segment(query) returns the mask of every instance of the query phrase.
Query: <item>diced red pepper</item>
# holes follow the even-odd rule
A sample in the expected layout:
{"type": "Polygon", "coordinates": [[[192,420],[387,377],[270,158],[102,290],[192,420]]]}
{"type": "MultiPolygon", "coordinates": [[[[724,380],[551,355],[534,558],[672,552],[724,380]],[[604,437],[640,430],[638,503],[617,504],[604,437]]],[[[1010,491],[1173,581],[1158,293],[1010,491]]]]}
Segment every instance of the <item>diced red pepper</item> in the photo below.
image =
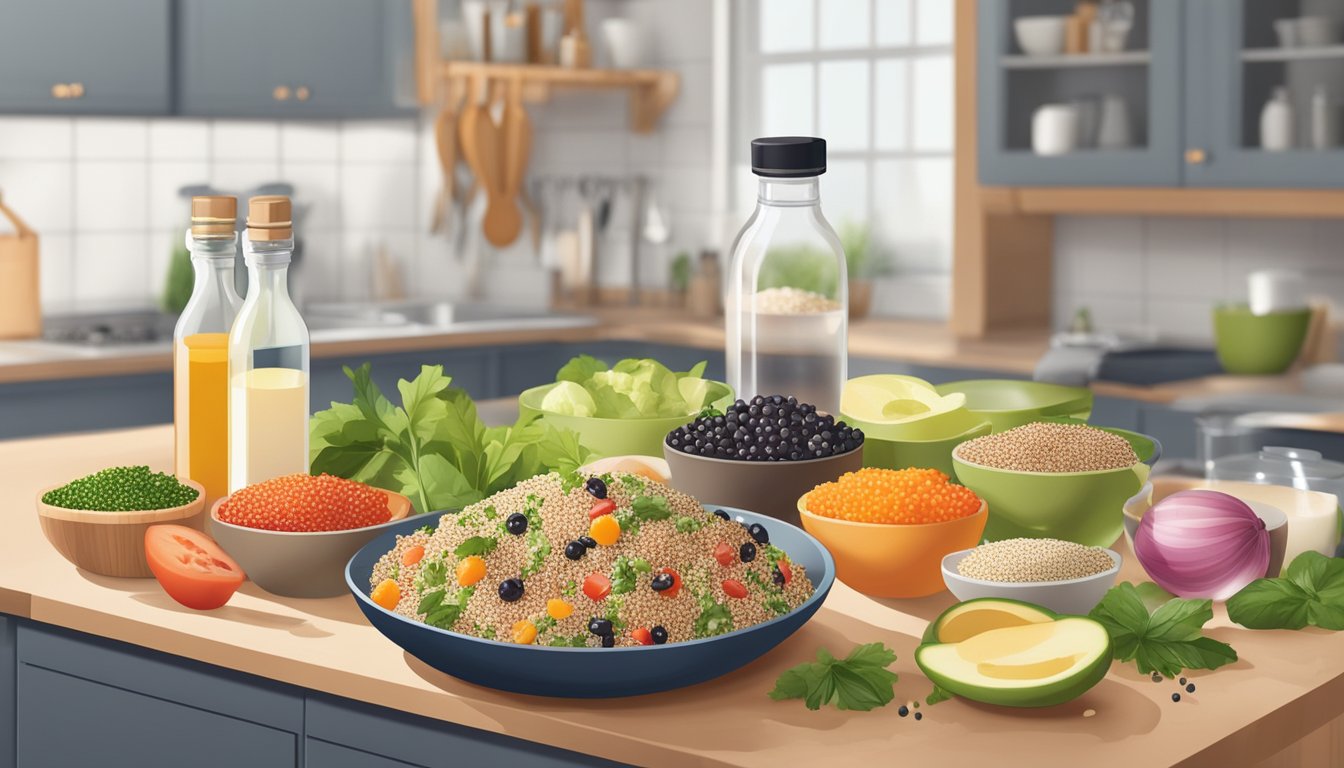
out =
{"type": "Polygon", "coordinates": [[[593,573],[585,577],[582,586],[582,590],[587,597],[594,601],[599,601],[605,598],[611,591],[611,580],[606,576],[599,573],[593,573]]]}
{"type": "Polygon", "coordinates": [[[724,591],[729,597],[739,599],[747,597],[748,593],[747,587],[741,582],[733,579],[729,579],[722,582],[722,587],[724,591]]]}
{"type": "Polygon", "coordinates": [[[614,501],[609,499],[600,499],[595,501],[588,514],[590,520],[612,513],[616,510],[616,505],[614,501]]]}
{"type": "Polygon", "coordinates": [[[720,565],[727,566],[731,565],[734,561],[736,557],[736,550],[730,545],[724,542],[720,542],[715,547],[713,551],[713,555],[720,565]]]}
{"type": "Polygon", "coordinates": [[[787,558],[781,557],[778,561],[776,567],[780,572],[785,586],[787,586],[792,580],[790,564],[787,558]]]}
{"type": "Polygon", "coordinates": [[[643,627],[639,627],[631,630],[631,637],[641,645],[653,645],[653,640],[652,635],[649,629],[643,627]]]}

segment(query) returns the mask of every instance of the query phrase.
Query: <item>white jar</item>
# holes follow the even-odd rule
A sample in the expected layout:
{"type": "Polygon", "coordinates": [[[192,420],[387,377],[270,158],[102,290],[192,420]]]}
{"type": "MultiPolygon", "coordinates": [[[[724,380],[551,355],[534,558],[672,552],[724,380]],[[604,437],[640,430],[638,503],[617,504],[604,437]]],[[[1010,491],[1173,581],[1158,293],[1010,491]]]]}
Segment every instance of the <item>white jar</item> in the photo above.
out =
{"type": "Polygon", "coordinates": [[[1287,88],[1280,86],[1275,89],[1271,98],[1263,107],[1260,117],[1260,129],[1261,149],[1268,151],[1282,151],[1292,149],[1294,144],[1294,112],[1287,88]]]}
{"type": "Polygon", "coordinates": [[[1047,104],[1038,108],[1032,116],[1032,148],[1037,155],[1062,155],[1073,151],[1077,148],[1079,113],[1077,106],[1073,104],[1047,104]]]}

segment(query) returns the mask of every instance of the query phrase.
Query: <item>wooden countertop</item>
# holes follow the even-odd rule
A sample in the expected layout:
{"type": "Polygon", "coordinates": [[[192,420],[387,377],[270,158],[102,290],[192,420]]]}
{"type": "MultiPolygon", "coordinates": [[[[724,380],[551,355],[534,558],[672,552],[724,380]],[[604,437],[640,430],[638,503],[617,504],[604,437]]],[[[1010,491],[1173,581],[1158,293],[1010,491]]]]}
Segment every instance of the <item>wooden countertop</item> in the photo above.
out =
{"type": "Polygon", "coordinates": [[[37,489],[113,464],[146,463],[161,470],[170,466],[171,429],[163,427],[0,443],[0,508],[5,534],[0,539],[0,611],[382,706],[621,761],[653,766],[874,764],[949,765],[979,764],[1049,766],[1251,765],[1278,753],[1344,713],[1344,632],[1253,632],[1230,627],[1220,608],[1213,635],[1234,645],[1242,659],[1234,665],[1196,678],[1200,692],[1174,705],[1171,684],[1155,684],[1128,665],[1116,664],[1104,681],[1077,701],[1047,709],[1019,712],[954,700],[923,709],[924,721],[898,717],[895,705],[869,713],[806,710],[799,702],[773,702],[765,696],[782,670],[812,658],[820,646],[842,654],[855,643],[881,641],[897,651],[898,700],[921,699],[931,688],[912,662],[914,649],[928,621],[952,602],[948,594],[913,601],[871,600],[838,583],[817,616],[797,634],[759,661],[722,679],[679,691],[624,700],[590,701],[533,698],[502,693],[459,682],[410,657],[367,625],[350,597],[315,600],[278,599],[248,584],[221,610],[200,614],[174,604],[152,580],[119,580],[80,572],[43,541],[32,505],[37,489]]]}

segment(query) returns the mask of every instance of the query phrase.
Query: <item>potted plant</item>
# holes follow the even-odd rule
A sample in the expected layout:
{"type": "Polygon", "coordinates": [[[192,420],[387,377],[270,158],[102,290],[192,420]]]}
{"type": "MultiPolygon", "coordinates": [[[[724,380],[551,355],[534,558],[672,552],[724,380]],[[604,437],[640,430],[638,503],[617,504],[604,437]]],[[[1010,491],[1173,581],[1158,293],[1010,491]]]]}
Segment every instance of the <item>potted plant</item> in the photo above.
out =
{"type": "Polygon", "coordinates": [[[870,227],[866,224],[861,224],[851,221],[846,221],[841,224],[838,234],[846,257],[849,298],[849,319],[860,319],[867,316],[871,310],[873,290],[873,278],[881,273],[885,265],[880,253],[872,244],[870,227]]]}
{"type": "Polygon", "coordinates": [[[673,306],[679,307],[684,305],[692,274],[692,263],[690,253],[681,250],[671,261],[669,269],[669,286],[671,290],[671,301],[673,306]]]}

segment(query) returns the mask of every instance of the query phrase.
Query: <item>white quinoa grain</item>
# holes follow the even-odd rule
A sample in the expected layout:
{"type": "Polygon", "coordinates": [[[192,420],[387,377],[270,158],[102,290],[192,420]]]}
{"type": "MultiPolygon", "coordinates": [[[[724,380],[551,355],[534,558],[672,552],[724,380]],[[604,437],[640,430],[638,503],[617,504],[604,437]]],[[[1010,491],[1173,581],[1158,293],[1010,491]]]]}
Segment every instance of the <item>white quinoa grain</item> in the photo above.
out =
{"type": "Polygon", "coordinates": [[[1082,472],[1107,470],[1131,467],[1140,460],[1126,438],[1087,425],[1035,422],[1006,431],[973,439],[958,445],[954,451],[957,458],[970,463],[1006,470],[1030,472],[1082,472]]]}
{"type": "Polygon", "coordinates": [[[959,575],[985,581],[1012,583],[1031,583],[1070,580],[1099,574],[1113,568],[1113,561],[1105,550],[1056,539],[1015,538],[980,545],[967,554],[957,565],[959,575]]]}

